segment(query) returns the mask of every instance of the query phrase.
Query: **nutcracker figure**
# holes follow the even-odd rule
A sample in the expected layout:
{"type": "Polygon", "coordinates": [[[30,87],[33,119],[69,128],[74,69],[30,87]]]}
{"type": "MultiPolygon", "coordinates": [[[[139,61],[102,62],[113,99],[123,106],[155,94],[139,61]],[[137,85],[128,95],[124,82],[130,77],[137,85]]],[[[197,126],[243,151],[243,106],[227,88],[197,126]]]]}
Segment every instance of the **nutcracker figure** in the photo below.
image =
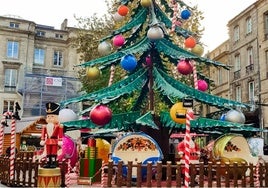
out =
{"type": "Polygon", "coordinates": [[[63,130],[63,126],[59,123],[58,116],[60,109],[60,108],[59,104],[50,102],[46,104],[46,114],[47,112],[46,120],[47,124],[42,127],[41,141],[40,144],[41,146],[45,146],[47,161],[47,164],[43,167],[46,168],[56,168],[57,166],[57,156],[58,148],[62,146],[63,130]]]}

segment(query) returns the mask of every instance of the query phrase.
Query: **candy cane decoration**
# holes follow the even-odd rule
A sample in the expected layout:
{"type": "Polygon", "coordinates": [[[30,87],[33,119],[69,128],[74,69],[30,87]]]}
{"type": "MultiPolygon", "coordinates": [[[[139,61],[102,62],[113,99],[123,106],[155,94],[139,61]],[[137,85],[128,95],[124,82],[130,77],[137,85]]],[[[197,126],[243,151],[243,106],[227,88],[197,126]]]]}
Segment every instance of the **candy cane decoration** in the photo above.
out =
{"type": "Polygon", "coordinates": [[[15,146],[16,132],[15,127],[16,129],[16,120],[13,116],[11,122],[11,142],[10,157],[10,180],[13,180],[14,178],[14,170],[15,154],[15,146]]]}
{"type": "Polygon", "coordinates": [[[1,120],[0,129],[0,155],[4,154],[3,153],[3,149],[4,137],[4,125],[6,122],[6,117],[4,114],[1,120]]]}
{"type": "Polygon", "coordinates": [[[103,159],[102,162],[102,167],[101,171],[102,169],[101,176],[101,187],[105,187],[105,172],[104,174],[105,164],[103,159]]]}
{"type": "Polygon", "coordinates": [[[193,70],[194,84],[194,88],[197,89],[198,89],[198,81],[197,76],[196,63],[197,62],[193,61],[193,70]]]}
{"type": "Polygon", "coordinates": [[[112,65],[110,69],[110,76],[108,86],[112,85],[113,80],[115,72],[115,65],[112,65]]]}
{"type": "Polygon", "coordinates": [[[190,177],[189,172],[190,174],[190,167],[189,169],[190,159],[190,138],[191,140],[190,135],[190,120],[194,119],[193,118],[193,111],[190,109],[189,109],[186,114],[186,124],[185,141],[185,174],[184,183],[185,187],[189,187],[190,177]]]}
{"type": "Polygon", "coordinates": [[[173,10],[172,24],[172,28],[171,31],[174,32],[177,24],[176,25],[177,21],[178,7],[178,5],[176,1],[174,0],[172,0],[173,10]]]}
{"type": "Polygon", "coordinates": [[[67,174],[66,183],[67,187],[70,187],[71,183],[71,161],[69,158],[67,162],[68,163],[68,167],[67,174]]]}

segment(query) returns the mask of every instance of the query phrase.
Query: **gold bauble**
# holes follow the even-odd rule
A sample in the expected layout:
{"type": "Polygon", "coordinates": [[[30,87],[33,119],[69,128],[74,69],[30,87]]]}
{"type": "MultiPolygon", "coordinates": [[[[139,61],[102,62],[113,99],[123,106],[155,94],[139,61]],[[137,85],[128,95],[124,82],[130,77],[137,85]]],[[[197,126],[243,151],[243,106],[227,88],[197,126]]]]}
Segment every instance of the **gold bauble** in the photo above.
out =
{"type": "Polygon", "coordinates": [[[152,2],[152,0],[141,0],[140,2],[143,7],[147,7],[151,6],[152,2]]]}
{"type": "Polygon", "coordinates": [[[99,77],[101,73],[99,69],[100,68],[98,68],[94,66],[95,67],[88,67],[86,70],[86,75],[90,80],[94,80],[98,78],[99,78],[99,77]]]}
{"type": "Polygon", "coordinates": [[[183,103],[181,102],[177,102],[179,103],[176,103],[171,107],[170,112],[171,119],[175,122],[181,124],[185,124],[186,122],[186,118],[187,108],[185,108],[183,107],[183,103]]]}

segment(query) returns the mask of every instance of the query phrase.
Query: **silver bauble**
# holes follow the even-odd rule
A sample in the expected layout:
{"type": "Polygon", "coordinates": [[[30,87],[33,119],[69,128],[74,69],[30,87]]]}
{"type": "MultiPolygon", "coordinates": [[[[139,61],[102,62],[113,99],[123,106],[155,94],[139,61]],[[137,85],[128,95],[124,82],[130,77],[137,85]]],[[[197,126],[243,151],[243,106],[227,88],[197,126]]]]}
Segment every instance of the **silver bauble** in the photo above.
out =
{"type": "Polygon", "coordinates": [[[225,120],[230,122],[244,124],[245,122],[245,115],[241,112],[237,110],[230,110],[226,113],[225,120]]]}
{"type": "Polygon", "coordinates": [[[104,56],[110,54],[111,50],[112,47],[110,43],[106,41],[101,42],[98,46],[98,50],[99,54],[104,56]]]}
{"type": "Polygon", "coordinates": [[[163,30],[159,27],[157,26],[154,26],[150,27],[150,28],[147,33],[147,37],[152,40],[157,40],[163,38],[164,36],[163,30]]]}
{"type": "Polygon", "coordinates": [[[73,110],[66,108],[65,109],[61,109],[59,112],[58,119],[60,123],[64,123],[65,122],[77,120],[78,117],[77,116],[74,112],[73,110]]]}

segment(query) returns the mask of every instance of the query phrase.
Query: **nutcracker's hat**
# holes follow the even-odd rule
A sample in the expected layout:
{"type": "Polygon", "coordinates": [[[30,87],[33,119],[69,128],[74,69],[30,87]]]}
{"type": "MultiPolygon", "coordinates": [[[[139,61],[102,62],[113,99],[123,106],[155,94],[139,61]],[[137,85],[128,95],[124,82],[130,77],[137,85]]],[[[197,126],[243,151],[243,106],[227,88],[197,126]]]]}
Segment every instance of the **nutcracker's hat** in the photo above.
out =
{"type": "Polygon", "coordinates": [[[60,110],[60,105],[56,103],[52,102],[48,102],[50,103],[46,103],[46,113],[49,114],[53,114],[58,115],[60,110]]]}

